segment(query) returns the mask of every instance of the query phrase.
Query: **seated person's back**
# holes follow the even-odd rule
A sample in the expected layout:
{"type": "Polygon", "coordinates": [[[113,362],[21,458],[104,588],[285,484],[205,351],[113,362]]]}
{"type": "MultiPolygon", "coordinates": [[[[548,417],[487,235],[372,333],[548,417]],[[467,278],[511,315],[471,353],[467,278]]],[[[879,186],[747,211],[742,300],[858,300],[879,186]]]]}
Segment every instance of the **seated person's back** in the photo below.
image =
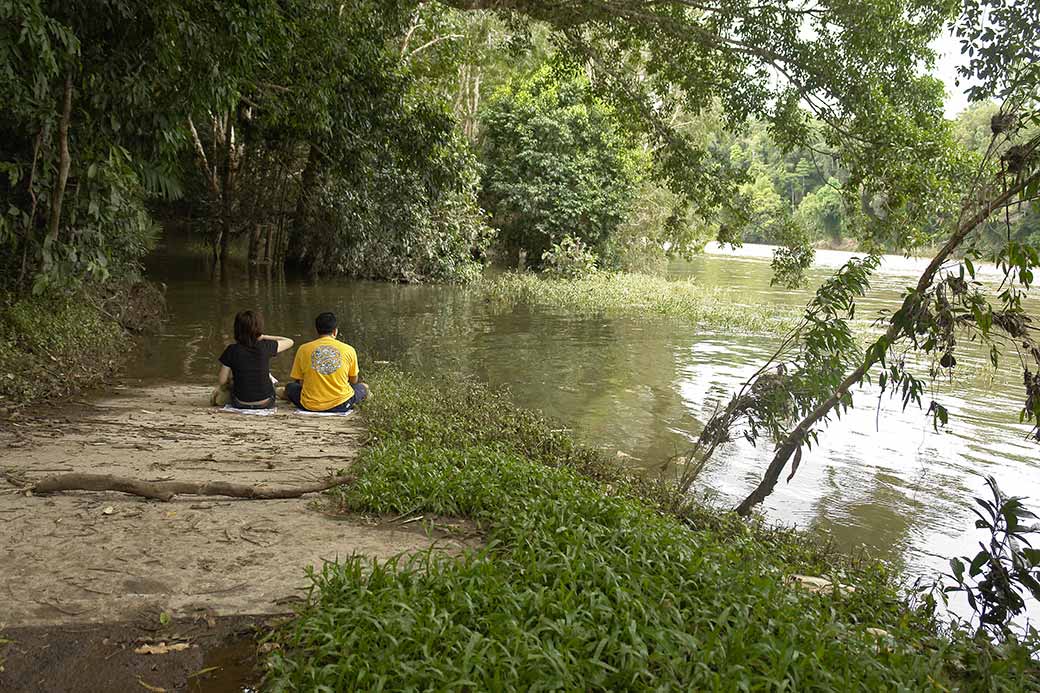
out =
{"type": "Polygon", "coordinates": [[[290,383],[286,388],[286,398],[303,409],[317,412],[348,409],[367,396],[367,387],[358,381],[358,363],[355,348],[337,339],[338,332],[336,317],[331,313],[323,313],[316,318],[315,324],[319,338],[300,346],[295,356],[290,377],[299,383],[290,383]]]}
{"type": "Polygon", "coordinates": [[[262,334],[263,327],[261,315],[247,309],[236,314],[234,324],[235,342],[227,346],[219,358],[221,365],[218,381],[223,386],[230,380],[232,406],[250,408],[273,406],[276,398],[270,374],[270,359],[278,353],[292,347],[293,340],[283,337],[262,334]]]}

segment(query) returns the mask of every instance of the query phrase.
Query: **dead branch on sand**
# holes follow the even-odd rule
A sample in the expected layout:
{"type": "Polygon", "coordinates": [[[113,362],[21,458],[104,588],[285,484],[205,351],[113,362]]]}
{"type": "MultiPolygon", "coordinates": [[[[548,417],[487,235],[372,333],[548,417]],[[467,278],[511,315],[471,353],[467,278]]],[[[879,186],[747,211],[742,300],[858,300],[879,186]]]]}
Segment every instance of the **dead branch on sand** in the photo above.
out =
{"type": "Polygon", "coordinates": [[[166,481],[152,482],[106,474],[70,473],[45,477],[27,488],[35,494],[44,494],[65,491],[116,491],[168,502],[176,495],[225,496],[256,500],[295,498],[305,494],[323,491],[338,486],[353,483],[356,477],[352,475],[335,475],[311,483],[286,486],[253,485],[220,481],[195,482],[183,481],[166,481]]]}

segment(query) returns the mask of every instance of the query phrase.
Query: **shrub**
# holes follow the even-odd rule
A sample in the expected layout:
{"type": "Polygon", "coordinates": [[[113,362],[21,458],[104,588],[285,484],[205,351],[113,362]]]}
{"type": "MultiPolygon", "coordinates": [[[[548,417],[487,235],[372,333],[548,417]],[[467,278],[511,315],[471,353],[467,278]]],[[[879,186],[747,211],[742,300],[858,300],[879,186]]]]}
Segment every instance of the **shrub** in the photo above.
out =
{"type": "Polygon", "coordinates": [[[555,243],[542,254],[542,270],[551,277],[572,279],[585,277],[596,271],[597,255],[589,249],[580,241],[567,234],[559,243],[555,243]]]}
{"type": "Polygon", "coordinates": [[[84,291],[72,297],[47,295],[0,304],[0,403],[13,406],[62,397],[83,387],[95,384],[116,368],[126,350],[124,334],[118,323],[105,316],[94,302],[96,298],[87,296],[84,291]]]}

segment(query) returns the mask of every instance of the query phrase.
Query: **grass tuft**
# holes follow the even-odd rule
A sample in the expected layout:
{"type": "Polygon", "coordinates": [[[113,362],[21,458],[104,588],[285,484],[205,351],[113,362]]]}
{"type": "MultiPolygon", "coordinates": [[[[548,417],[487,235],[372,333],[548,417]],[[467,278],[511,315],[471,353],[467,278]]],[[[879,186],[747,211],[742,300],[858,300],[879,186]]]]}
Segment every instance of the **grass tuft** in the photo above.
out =
{"type": "Polygon", "coordinates": [[[507,273],[484,279],[472,285],[472,289],[490,303],[510,308],[520,305],[543,306],[572,315],[604,314],[641,316],[657,315],[685,320],[709,329],[737,331],[749,334],[784,334],[799,323],[801,310],[743,302],[738,293],[715,287],[703,287],[688,279],[674,280],[642,274],[600,272],[584,278],[570,280],[545,278],[533,273],[507,273]]]}

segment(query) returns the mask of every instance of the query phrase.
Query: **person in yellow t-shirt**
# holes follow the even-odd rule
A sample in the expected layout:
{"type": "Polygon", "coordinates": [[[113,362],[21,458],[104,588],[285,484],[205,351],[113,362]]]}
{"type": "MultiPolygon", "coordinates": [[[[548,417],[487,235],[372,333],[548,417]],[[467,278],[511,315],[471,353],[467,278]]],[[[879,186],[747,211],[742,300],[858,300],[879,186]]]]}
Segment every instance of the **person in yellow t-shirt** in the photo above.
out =
{"type": "Polygon", "coordinates": [[[299,408],[307,411],[324,412],[344,412],[365,399],[369,393],[368,387],[359,380],[358,362],[355,348],[337,339],[338,332],[336,316],[328,311],[317,316],[315,323],[318,339],[301,345],[295,355],[290,377],[294,380],[285,386],[285,397],[299,408]]]}

